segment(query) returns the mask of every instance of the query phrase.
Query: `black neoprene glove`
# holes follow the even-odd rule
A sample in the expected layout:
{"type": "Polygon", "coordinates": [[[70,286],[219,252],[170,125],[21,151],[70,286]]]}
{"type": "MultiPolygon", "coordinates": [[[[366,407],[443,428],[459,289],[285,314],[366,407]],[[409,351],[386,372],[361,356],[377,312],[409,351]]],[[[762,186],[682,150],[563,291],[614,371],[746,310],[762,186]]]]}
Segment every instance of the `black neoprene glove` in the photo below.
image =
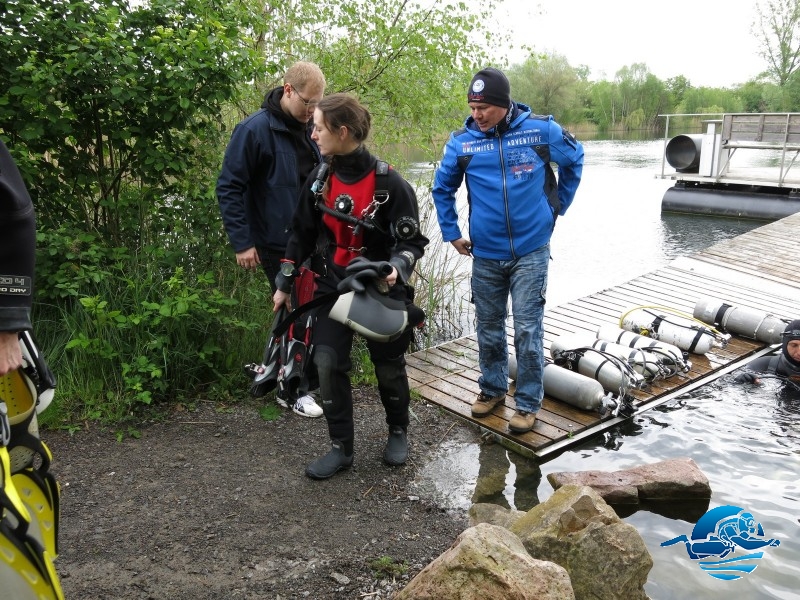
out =
{"type": "Polygon", "coordinates": [[[371,279],[382,279],[391,274],[393,268],[387,261],[370,261],[363,257],[355,257],[348,265],[345,270],[348,276],[337,285],[337,290],[341,292],[353,291],[360,293],[365,291],[365,283],[371,279]]]}
{"type": "Polygon", "coordinates": [[[736,375],[733,379],[734,382],[739,384],[748,383],[752,384],[758,382],[757,374],[751,371],[742,371],[736,375]]]}

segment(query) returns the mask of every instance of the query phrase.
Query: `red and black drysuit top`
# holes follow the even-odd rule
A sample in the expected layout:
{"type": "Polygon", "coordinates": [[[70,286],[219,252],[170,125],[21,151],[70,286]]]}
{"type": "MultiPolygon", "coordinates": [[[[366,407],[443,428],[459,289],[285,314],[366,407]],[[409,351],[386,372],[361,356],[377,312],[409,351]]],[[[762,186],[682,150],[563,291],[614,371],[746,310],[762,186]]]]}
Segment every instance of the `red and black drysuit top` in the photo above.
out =
{"type": "MultiPolygon", "coordinates": [[[[317,295],[335,290],[337,283],[345,277],[344,270],[351,259],[361,255],[371,261],[388,261],[398,271],[398,285],[394,286],[392,296],[405,288],[416,263],[423,255],[428,240],[420,231],[418,206],[415,190],[391,167],[385,180],[389,196],[360,227],[339,219],[317,208],[318,196],[310,189],[316,178],[318,169],[313,172],[301,190],[299,202],[291,224],[291,235],[287,245],[286,258],[298,266],[310,257],[313,270],[319,275],[317,295]]],[[[375,171],[378,159],[361,146],[351,154],[335,156],[330,163],[329,180],[321,199],[329,208],[344,207],[352,217],[360,217],[364,209],[372,200],[375,187],[375,171]]],[[[288,282],[279,276],[277,285],[286,292],[288,282]]]]}

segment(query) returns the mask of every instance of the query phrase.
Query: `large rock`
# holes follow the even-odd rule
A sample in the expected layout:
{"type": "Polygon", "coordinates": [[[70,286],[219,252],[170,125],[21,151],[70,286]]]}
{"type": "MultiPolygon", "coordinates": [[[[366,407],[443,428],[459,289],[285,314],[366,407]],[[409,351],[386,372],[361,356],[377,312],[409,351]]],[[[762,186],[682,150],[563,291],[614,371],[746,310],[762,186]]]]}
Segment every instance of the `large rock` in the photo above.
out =
{"type": "Polygon", "coordinates": [[[596,471],[566,472],[551,473],[546,477],[555,490],[567,485],[589,486],[602,496],[605,501],[612,504],[636,504],[643,500],[684,500],[707,499],[711,497],[711,489],[707,478],[691,458],[677,458],[614,472],[596,471]]]}
{"type": "Polygon", "coordinates": [[[490,503],[478,503],[471,506],[468,513],[470,527],[475,526],[481,523],[486,523],[503,527],[508,529],[516,520],[525,514],[524,512],[505,508],[499,505],[490,503]]]}
{"type": "Polygon", "coordinates": [[[426,567],[402,590],[395,596],[393,600],[440,600],[449,599],[470,600],[569,600],[575,598],[570,585],[570,579],[565,569],[553,563],[534,559],[528,554],[519,539],[505,528],[483,523],[465,530],[456,540],[451,547],[426,567]]]}
{"type": "Polygon", "coordinates": [[[576,600],[642,600],[647,598],[643,588],[653,561],[641,536],[634,527],[623,522],[591,487],[568,485],[560,488],[545,502],[533,508],[510,527],[511,531],[519,536],[529,554],[536,559],[554,562],[568,570],[576,600]]]}

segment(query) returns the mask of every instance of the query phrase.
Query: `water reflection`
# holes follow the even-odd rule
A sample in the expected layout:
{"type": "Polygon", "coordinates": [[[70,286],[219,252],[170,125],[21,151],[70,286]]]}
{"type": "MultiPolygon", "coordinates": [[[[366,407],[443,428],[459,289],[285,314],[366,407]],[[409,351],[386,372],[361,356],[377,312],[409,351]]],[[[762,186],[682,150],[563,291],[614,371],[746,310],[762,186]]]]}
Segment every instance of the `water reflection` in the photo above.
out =
{"type": "Polygon", "coordinates": [[[480,444],[478,474],[471,500],[473,504],[480,503],[490,503],[526,512],[539,503],[537,492],[542,476],[540,467],[536,460],[507,449],[501,445],[493,442],[490,438],[480,444]],[[514,483],[508,484],[509,477],[514,483]]]}
{"type": "Polygon", "coordinates": [[[712,245],[732,238],[747,232],[763,224],[763,222],[741,219],[729,219],[718,217],[707,217],[699,215],[678,215],[665,213],[661,215],[661,229],[662,249],[666,258],[671,259],[696,253],[712,245]]]}

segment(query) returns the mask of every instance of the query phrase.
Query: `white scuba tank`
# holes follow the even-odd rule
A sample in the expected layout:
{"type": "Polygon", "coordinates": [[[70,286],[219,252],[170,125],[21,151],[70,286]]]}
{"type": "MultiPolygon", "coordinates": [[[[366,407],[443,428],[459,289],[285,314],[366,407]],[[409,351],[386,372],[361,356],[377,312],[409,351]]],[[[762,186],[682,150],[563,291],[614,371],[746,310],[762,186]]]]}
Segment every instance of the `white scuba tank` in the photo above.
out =
{"type": "Polygon", "coordinates": [[[687,372],[691,369],[692,364],[681,349],[676,346],[660,340],[640,335],[613,325],[601,325],[596,332],[597,338],[612,341],[621,345],[633,348],[639,348],[659,357],[662,363],[680,371],[687,372]]]}
{"type": "Polygon", "coordinates": [[[642,375],[647,382],[666,377],[672,373],[672,369],[668,369],[662,366],[657,356],[651,355],[640,349],[631,347],[627,347],[605,339],[600,339],[590,332],[565,335],[560,337],[559,342],[563,347],[574,348],[589,347],[615,356],[631,365],[635,371],[642,375]]]}
{"type": "Polygon", "coordinates": [[[718,327],[722,331],[731,333],[770,344],[780,343],[782,339],[782,334],[787,325],[787,321],[768,313],[751,308],[731,305],[720,300],[706,298],[698,300],[693,311],[693,316],[703,322],[718,327]]]}
{"type": "Polygon", "coordinates": [[[588,347],[582,346],[576,347],[571,345],[566,335],[551,341],[550,354],[556,364],[597,380],[605,390],[623,396],[628,389],[645,387],[646,383],[644,376],[637,372],[626,362],[613,355],[588,347]]]}
{"type": "MultiPolygon", "coordinates": [[[[544,367],[543,382],[544,391],[546,395],[582,410],[591,411],[597,411],[603,414],[609,409],[614,410],[617,406],[617,402],[611,393],[607,393],[598,381],[580,374],[547,362],[544,367]]],[[[515,381],[517,376],[517,363],[515,355],[509,354],[509,378],[515,381]]]]}
{"type": "Polygon", "coordinates": [[[708,352],[714,347],[724,347],[730,336],[720,334],[703,323],[677,314],[669,309],[661,307],[637,307],[624,313],[620,320],[620,325],[623,329],[672,344],[683,350],[696,354],[704,354],[708,352]]]}

